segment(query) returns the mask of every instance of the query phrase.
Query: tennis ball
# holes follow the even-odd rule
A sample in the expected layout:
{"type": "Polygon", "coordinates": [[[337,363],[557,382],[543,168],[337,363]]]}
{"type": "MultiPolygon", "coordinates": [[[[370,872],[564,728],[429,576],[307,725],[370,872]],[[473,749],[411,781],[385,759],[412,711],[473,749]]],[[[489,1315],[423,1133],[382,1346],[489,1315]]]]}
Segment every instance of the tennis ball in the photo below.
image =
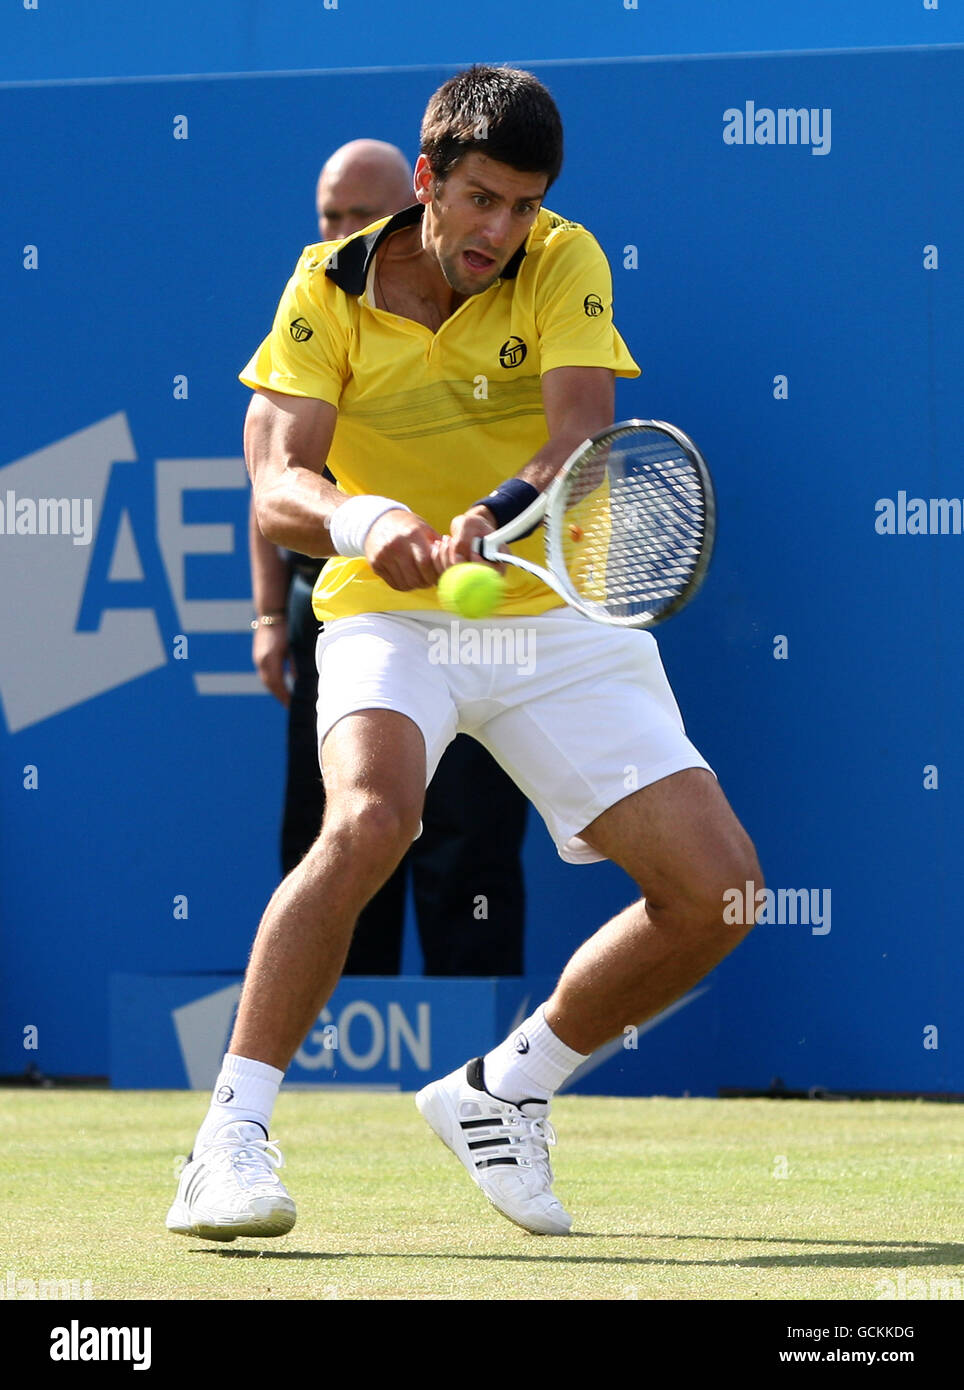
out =
{"type": "Polygon", "coordinates": [[[439,599],[445,608],[465,618],[480,619],[489,616],[497,607],[501,599],[504,587],[504,581],[497,571],[479,563],[468,562],[454,565],[444,571],[438,582],[439,599]]]}

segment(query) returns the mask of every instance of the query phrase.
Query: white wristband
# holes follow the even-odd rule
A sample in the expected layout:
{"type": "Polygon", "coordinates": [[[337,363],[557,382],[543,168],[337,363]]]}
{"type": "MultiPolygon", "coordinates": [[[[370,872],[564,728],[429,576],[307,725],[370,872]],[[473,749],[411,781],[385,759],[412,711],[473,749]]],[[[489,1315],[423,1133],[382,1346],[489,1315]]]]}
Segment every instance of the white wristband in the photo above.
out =
{"type": "Polygon", "coordinates": [[[373,524],[386,512],[393,509],[410,510],[405,504],[385,497],[374,495],[362,495],[349,498],[332,513],[329,523],[329,528],[335,552],[340,556],[351,557],[364,557],[364,546],[367,535],[373,524]]]}

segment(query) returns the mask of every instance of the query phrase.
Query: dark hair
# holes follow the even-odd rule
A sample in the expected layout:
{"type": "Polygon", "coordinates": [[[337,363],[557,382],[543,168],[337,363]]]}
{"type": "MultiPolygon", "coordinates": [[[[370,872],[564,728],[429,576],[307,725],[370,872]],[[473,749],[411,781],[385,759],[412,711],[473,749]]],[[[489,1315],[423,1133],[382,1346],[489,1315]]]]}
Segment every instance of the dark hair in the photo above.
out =
{"type": "Polygon", "coordinates": [[[513,68],[476,65],[447,80],[434,94],[427,105],[421,128],[421,153],[427,157],[435,177],[442,181],[469,152],[477,151],[521,171],[546,173],[549,187],[558,176],[563,159],[563,134],[560,114],[548,90],[530,73],[513,68]]]}

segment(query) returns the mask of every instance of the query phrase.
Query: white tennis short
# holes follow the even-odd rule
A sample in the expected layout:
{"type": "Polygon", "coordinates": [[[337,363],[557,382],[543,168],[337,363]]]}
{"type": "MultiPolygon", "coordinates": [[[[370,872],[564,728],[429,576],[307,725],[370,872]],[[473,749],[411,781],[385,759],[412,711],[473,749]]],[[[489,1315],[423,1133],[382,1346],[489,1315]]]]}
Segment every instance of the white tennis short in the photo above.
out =
{"type": "Polygon", "coordinates": [[[539,616],[470,621],[424,611],[369,614],[327,622],[317,642],[319,749],[332,726],[348,714],[375,707],[405,713],[423,733],[429,782],[446,747],[458,731],[468,733],[488,749],[540,812],[563,860],[576,864],[603,860],[578,834],[606,809],[638,789],[686,768],[710,768],[685,735],[681,715],[660,661],[656,640],[649,632],[605,627],[565,606],[539,616]]]}

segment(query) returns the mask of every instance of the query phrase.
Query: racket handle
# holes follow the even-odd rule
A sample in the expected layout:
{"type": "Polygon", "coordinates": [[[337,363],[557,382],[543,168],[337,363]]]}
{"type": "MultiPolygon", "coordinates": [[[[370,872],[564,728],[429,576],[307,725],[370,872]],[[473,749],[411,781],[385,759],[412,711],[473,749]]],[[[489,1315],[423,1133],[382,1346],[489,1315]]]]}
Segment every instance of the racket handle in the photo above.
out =
{"type": "Polygon", "coordinates": [[[495,534],[494,532],[487,536],[473,538],[472,549],[474,554],[487,563],[496,564],[502,564],[506,557],[500,553],[501,547],[490,554],[486,543],[495,534]]]}

